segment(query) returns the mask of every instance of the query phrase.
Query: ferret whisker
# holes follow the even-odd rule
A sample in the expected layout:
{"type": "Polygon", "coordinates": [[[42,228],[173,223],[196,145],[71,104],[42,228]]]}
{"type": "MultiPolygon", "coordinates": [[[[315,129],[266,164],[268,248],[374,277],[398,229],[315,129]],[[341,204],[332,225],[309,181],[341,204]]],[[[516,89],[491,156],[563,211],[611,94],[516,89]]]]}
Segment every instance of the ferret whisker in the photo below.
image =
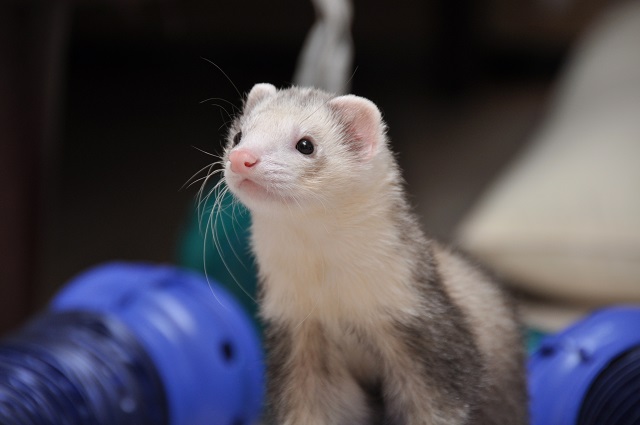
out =
{"type": "Polygon", "coordinates": [[[222,73],[231,84],[236,91],[239,97],[242,97],[242,94],[237,87],[233,82],[229,76],[222,70],[222,68],[212,61],[204,57],[201,57],[201,58],[215,67],[222,73]]]}
{"type": "Polygon", "coordinates": [[[317,112],[328,104],[332,99],[333,98],[328,98],[319,106],[304,118],[300,121],[300,124],[304,123],[307,120],[317,113],[317,112]]]}
{"type": "Polygon", "coordinates": [[[213,189],[208,191],[207,195],[203,196],[207,187],[209,180],[215,173],[210,169],[214,167],[214,164],[211,164],[210,168],[201,184],[196,197],[198,207],[201,207],[209,198],[219,183],[219,182],[215,185],[213,189]]]}
{"type": "MultiPolygon", "coordinates": [[[[204,233],[203,242],[203,255],[202,253],[203,269],[204,275],[211,292],[216,300],[224,309],[228,310],[228,308],[219,298],[215,292],[212,284],[209,278],[209,274],[207,264],[207,238],[209,227],[208,223],[210,222],[213,215],[213,207],[209,215],[207,226],[204,233]]],[[[215,244],[215,237],[212,231],[212,240],[214,240],[214,246],[215,244]]]]}
{"type": "MultiPolygon", "coordinates": [[[[202,197],[202,192],[203,194],[208,179],[204,181],[201,187],[199,194],[198,202],[197,206],[199,215],[199,225],[202,226],[202,220],[205,208],[212,194],[216,194],[218,196],[219,189],[224,183],[224,177],[216,183],[212,189],[208,192],[206,196],[202,197]]],[[[218,198],[214,198],[215,200],[213,205],[212,210],[216,207],[216,203],[218,202],[218,198]]]]}
{"type": "MultiPolygon", "coordinates": [[[[230,206],[223,206],[223,201],[229,189],[225,184],[224,186],[224,180],[221,179],[215,186],[211,193],[211,195],[215,193],[214,198],[212,212],[215,212],[216,215],[214,219],[217,219],[219,215],[230,206]]],[[[217,237],[217,231],[216,234],[217,237]]]]}
{"type": "MultiPolygon", "coordinates": [[[[223,265],[235,283],[242,291],[246,296],[250,298],[253,302],[257,303],[257,301],[246,289],[240,282],[226,260],[225,256],[219,236],[216,230],[218,228],[217,224],[221,214],[224,209],[220,207],[222,200],[229,190],[228,186],[225,186],[224,188],[217,197],[214,205],[218,205],[211,229],[213,235],[214,233],[213,241],[223,265]]],[[[240,263],[243,263],[233,248],[231,243],[223,221],[221,226],[227,240],[228,245],[240,263]]]]}
{"type": "Polygon", "coordinates": [[[221,106],[219,105],[215,105],[218,106],[220,108],[219,110],[221,121],[222,119],[223,124],[218,129],[219,132],[221,128],[226,125],[226,121],[230,118],[230,115],[228,111],[221,106]],[[227,116],[226,118],[223,114],[223,109],[227,116]]]}
{"type": "Polygon", "coordinates": [[[210,103],[209,106],[213,106],[218,108],[222,121],[227,121],[232,118],[232,114],[227,110],[225,106],[217,103],[210,103]],[[226,118],[225,116],[224,114],[226,114],[226,118]]]}
{"type": "Polygon", "coordinates": [[[224,121],[220,126],[219,128],[218,126],[218,131],[219,131],[224,128],[229,126],[233,121],[233,117],[230,116],[229,119],[225,120],[224,121]]]}
{"type": "Polygon", "coordinates": [[[309,317],[313,314],[317,307],[319,303],[318,300],[315,300],[315,304],[314,305],[307,315],[293,328],[293,331],[295,331],[303,325],[309,317]]]}
{"type": "MultiPolygon", "coordinates": [[[[222,163],[219,161],[214,161],[214,162],[207,165],[203,167],[195,173],[187,180],[183,186],[183,188],[187,185],[199,174],[208,169],[207,173],[211,173],[213,168],[217,165],[219,165],[222,163]]],[[[201,150],[202,152],[215,158],[217,158],[217,156],[201,150]]],[[[193,147],[197,150],[198,148],[193,147]]]]}
{"type": "Polygon", "coordinates": [[[204,216],[206,205],[206,203],[209,198],[211,191],[205,196],[203,196],[207,183],[207,179],[205,179],[200,186],[200,188],[197,193],[196,198],[196,208],[198,219],[198,223],[200,231],[202,231],[202,220],[204,216]]]}
{"type": "Polygon", "coordinates": [[[349,78],[345,83],[343,87],[343,91],[345,91],[355,76],[358,70],[358,66],[355,66],[354,70],[350,77],[349,78]]]}
{"type": "Polygon", "coordinates": [[[222,184],[224,177],[223,177],[214,185],[213,189],[209,190],[206,196],[202,197],[208,185],[210,179],[216,175],[223,173],[223,169],[213,169],[218,164],[214,162],[210,165],[209,170],[201,185],[196,198],[199,212],[201,211],[203,206],[206,205],[212,193],[213,193],[217,190],[218,186],[222,184]]]}
{"type": "Polygon", "coordinates": [[[208,164],[199,170],[195,173],[181,186],[179,190],[183,190],[192,186],[193,183],[195,178],[204,171],[208,169],[210,170],[212,168],[213,164],[208,164]]]}
{"type": "MultiPolygon", "coordinates": [[[[223,222],[222,229],[225,236],[227,240],[228,245],[238,262],[244,266],[243,260],[240,257],[236,251],[227,232],[227,228],[224,225],[224,220],[223,222]]],[[[231,210],[231,214],[227,215],[231,218],[231,226],[234,231],[236,238],[240,238],[235,230],[235,226],[236,222],[234,222],[234,218],[233,216],[235,209],[232,204],[231,210]]],[[[226,186],[225,193],[229,190],[226,186]]]]}
{"type": "MultiPolygon", "coordinates": [[[[239,228],[244,225],[238,221],[240,220],[237,218],[238,211],[243,210],[243,214],[248,214],[248,211],[244,210],[244,206],[234,197],[232,197],[231,207],[232,209],[232,220],[234,224],[233,228],[237,238],[240,239],[240,237],[237,232],[236,224],[239,228]]],[[[244,262],[242,264],[245,269],[248,269],[244,262]]]]}
{"type": "MultiPolygon", "coordinates": [[[[201,104],[204,103],[212,101],[222,101],[228,103],[236,112],[240,112],[240,109],[232,102],[226,99],[218,97],[210,97],[210,98],[200,101],[201,104]]],[[[213,105],[220,106],[222,106],[216,103],[213,103],[213,105]]]]}
{"type": "Polygon", "coordinates": [[[228,127],[232,123],[234,119],[234,115],[228,112],[225,108],[220,105],[215,105],[220,107],[220,115],[222,120],[222,124],[218,127],[218,131],[222,130],[223,128],[228,127]],[[226,118],[222,113],[222,110],[225,110],[223,111],[227,114],[226,118]]]}
{"type": "MultiPolygon", "coordinates": [[[[210,191],[206,196],[198,198],[198,201],[196,207],[197,208],[198,220],[199,229],[202,231],[203,226],[202,222],[207,209],[206,206],[211,195],[210,191]]],[[[209,211],[210,213],[210,210],[214,208],[212,206],[209,211]]]]}
{"type": "MultiPolygon", "coordinates": [[[[209,194],[211,194],[215,192],[213,204],[207,223],[207,230],[211,230],[212,240],[218,254],[221,258],[223,257],[223,253],[220,245],[218,232],[216,230],[219,217],[221,212],[224,208],[222,204],[222,200],[226,192],[224,187],[220,189],[221,185],[217,184],[213,191],[209,194]]],[[[224,259],[222,259],[224,265],[225,264],[224,259]]]]}
{"type": "MultiPolygon", "coordinates": [[[[191,181],[184,184],[181,190],[185,188],[189,188],[194,185],[198,183],[206,180],[212,177],[213,175],[221,173],[224,170],[212,170],[212,171],[208,173],[208,174],[197,179],[191,181]]],[[[211,165],[204,168],[210,168],[214,165],[213,164],[211,165]]]]}
{"type": "Polygon", "coordinates": [[[218,155],[211,153],[200,148],[192,145],[192,149],[193,148],[209,156],[216,158],[220,158],[218,155]]]}
{"type": "MultiPolygon", "coordinates": [[[[232,228],[237,240],[240,240],[241,238],[237,231],[238,227],[242,227],[242,225],[237,217],[238,211],[241,207],[240,203],[232,196],[231,209],[231,214],[232,228]]],[[[243,267],[247,270],[247,267],[244,262],[240,261],[243,267]]]]}
{"type": "Polygon", "coordinates": [[[302,124],[307,120],[310,118],[317,112],[325,106],[328,101],[325,102],[317,108],[311,112],[304,118],[300,121],[300,124],[302,124]]]}

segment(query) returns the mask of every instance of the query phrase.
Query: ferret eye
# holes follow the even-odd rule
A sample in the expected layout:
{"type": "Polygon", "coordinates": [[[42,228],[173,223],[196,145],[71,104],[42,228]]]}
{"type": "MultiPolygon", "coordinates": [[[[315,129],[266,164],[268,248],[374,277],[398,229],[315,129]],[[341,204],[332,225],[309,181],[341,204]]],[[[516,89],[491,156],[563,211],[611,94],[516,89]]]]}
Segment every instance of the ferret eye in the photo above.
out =
{"type": "Polygon", "coordinates": [[[242,132],[240,131],[234,136],[233,141],[233,146],[236,146],[241,140],[242,136],[242,132]]]}
{"type": "Polygon", "coordinates": [[[314,145],[309,140],[305,139],[302,139],[298,141],[296,145],[296,149],[301,153],[305,155],[309,155],[313,153],[314,151],[314,145]]]}

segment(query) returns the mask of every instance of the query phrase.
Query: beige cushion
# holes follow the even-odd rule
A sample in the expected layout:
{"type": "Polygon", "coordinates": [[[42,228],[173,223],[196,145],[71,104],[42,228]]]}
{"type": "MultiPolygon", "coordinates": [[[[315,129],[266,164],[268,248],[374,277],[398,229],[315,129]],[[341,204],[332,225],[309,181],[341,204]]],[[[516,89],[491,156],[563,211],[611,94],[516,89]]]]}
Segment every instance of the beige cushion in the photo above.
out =
{"type": "Polygon", "coordinates": [[[486,262],[510,281],[534,293],[595,305],[617,302],[640,301],[640,1],[617,6],[600,19],[582,41],[558,86],[557,96],[546,120],[526,151],[495,183],[463,222],[459,230],[460,244],[486,262]]]}

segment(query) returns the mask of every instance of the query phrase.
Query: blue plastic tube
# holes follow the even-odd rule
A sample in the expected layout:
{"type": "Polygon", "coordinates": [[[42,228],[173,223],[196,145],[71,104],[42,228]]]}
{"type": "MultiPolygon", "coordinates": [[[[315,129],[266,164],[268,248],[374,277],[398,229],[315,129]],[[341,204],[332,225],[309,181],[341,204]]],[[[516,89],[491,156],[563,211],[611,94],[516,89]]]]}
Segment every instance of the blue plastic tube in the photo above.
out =
{"type": "Polygon", "coordinates": [[[640,423],[640,307],[622,306],[599,311],[558,334],[546,338],[529,360],[529,381],[531,425],[634,425],[640,423]]]}
{"type": "Polygon", "coordinates": [[[247,425],[257,422],[260,414],[263,394],[263,358],[259,340],[251,321],[236,301],[221,287],[209,284],[201,275],[165,266],[110,264],[92,270],[76,278],[57,295],[48,311],[0,343],[0,423],[16,425],[38,424],[95,425],[157,424],[180,425],[247,425]]]}

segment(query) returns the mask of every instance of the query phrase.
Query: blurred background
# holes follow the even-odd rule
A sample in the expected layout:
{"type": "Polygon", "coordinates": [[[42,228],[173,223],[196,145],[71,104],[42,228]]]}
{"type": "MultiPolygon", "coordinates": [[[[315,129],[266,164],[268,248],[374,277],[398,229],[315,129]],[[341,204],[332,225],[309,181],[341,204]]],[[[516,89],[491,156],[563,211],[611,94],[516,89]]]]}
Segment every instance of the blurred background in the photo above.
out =
{"type": "MultiPolygon", "coordinates": [[[[45,304],[58,287],[86,267],[114,259],[175,263],[180,238],[193,208],[197,188],[180,189],[193,174],[213,159],[199,150],[217,153],[234,105],[241,106],[239,91],[245,94],[256,82],[270,82],[280,87],[291,84],[298,55],[314,19],[314,9],[309,1],[115,0],[0,0],[0,332],[14,327],[45,304]]],[[[557,76],[578,37],[611,1],[599,0],[355,0],[352,30],[355,53],[351,92],[371,99],[381,107],[408,183],[409,193],[429,234],[450,241],[457,225],[490,183],[520,151],[544,117],[557,76]]]]}

